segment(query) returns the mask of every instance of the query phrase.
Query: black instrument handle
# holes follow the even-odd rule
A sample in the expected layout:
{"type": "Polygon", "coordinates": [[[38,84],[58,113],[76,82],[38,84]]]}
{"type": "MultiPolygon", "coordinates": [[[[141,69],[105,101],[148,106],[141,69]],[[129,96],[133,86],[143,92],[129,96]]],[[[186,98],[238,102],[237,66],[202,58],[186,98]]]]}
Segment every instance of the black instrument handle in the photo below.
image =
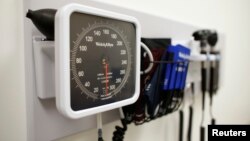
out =
{"type": "Polygon", "coordinates": [[[193,108],[191,105],[189,108],[189,121],[188,130],[187,137],[187,141],[191,141],[192,133],[192,128],[193,114],[193,108]]]}
{"type": "Polygon", "coordinates": [[[203,92],[202,99],[202,109],[204,112],[205,108],[205,98],[206,84],[206,68],[202,68],[201,72],[202,74],[202,94],[203,92]]]}
{"type": "Polygon", "coordinates": [[[183,141],[183,130],[184,118],[184,114],[182,110],[180,110],[179,114],[180,118],[179,131],[179,141],[183,141]]]}
{"type": "Polygon", "coordinates": [[[200,129],[200,141],[205,141],[205,128],[201,126],[200,129]]]}
{"type": "Polygon", "coordinates": [[[214,118],[212,118],[211,123],[213,125],[217,124],[216,123],[216,119],[214,118]]]}

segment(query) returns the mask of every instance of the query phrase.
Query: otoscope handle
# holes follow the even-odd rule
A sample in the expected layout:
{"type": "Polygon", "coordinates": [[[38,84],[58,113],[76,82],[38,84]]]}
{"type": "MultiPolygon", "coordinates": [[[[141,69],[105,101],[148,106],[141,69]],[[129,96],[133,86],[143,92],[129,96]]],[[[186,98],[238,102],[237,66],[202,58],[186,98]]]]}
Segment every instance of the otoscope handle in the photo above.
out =
{"type": "Polygon", "coordinates": [[[212,118],[211,123],[213,125],[217,124],[216,123],[216,122],[215,118],[212,118]]]}
{"type": "Polygon", "coordinates": [[[200,127],[200,141],[205,141],[205,128],[204,127],[200,127]]]}
{"type": "MultiPolygon", "coordinates": [[[[201,87],[203,95],[202,96],[202,110],[206,109],[205,108],[205,98],[206,84],[206,68],[202,67],[201,71],[202,79],[202,86],[201,84],[202,89],[201,87]]],[[[202,63],[204,67],[204,62],[202,62],[202,63]]]]}
{"type": "Polygon", "coordinates": [[[192,131],[192,127],[193,113],[193,108],[191,105],[189,108],[189,121],[188,130],[187,137],[187,141],[191,141],[192,131]]]}
{"type": "Polygon", "coordinates": [[[98,138],[98,141],[105,141],[101,138],[98,138]]]}
{"type": "Polygon", "coordinates": [[[179,131],[179,141],[183,141],[183,130],[184,122],[183,124],[184,120],[184,114],[182,110],[180,110],[179,114],[180,118],[179,131]]]}

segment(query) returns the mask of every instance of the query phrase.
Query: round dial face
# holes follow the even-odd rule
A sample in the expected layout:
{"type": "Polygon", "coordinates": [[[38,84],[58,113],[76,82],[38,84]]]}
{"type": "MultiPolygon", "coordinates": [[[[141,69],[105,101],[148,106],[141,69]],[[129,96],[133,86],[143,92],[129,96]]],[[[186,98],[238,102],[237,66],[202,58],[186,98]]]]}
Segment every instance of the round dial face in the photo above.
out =
{"type": "Polygon", "coordinates": [[[71,62],[72,60],[72,70],[74,78],[77,84],[83,93],[90,97],[94,99],[106,99],[110,98],[120,92],[124,85],[127,81],[130,71],[131,65],[131,57],[129,44],[126,37],[119,29],[112,25],[105,23],[96,23],[91,25],[86,29],[82,29],[82,32],[79,34],[72,51],[71,62]]]}
{"type": "Polygon", "coordinates": [[[70,70],[70,81],[71,79],[70,88],[71,108],[76,111],[91,108],[124,100],[132,97],[135,92],[135,81],[136,75],[135,71],[136,49],[136,32],[134,24],[128,22],[92,15],[74,12],[70,18],[70,70]]]}

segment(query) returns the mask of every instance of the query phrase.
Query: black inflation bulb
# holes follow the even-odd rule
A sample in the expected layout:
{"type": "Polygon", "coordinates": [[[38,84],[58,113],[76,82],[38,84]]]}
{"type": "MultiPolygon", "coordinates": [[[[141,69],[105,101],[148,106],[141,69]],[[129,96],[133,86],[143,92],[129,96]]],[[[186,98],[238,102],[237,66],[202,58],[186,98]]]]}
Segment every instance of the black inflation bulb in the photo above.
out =
{"type": "Polygon", "coordinates": [[[31,19],[31,20],[33,23],[42,34],[45,35],[47,40],[54,40],[54,27],[55,15],[57,10],[53,9],[41,9],[36,11],[28,10],[28,11],[26,15],[27,18],[31,19]]]}

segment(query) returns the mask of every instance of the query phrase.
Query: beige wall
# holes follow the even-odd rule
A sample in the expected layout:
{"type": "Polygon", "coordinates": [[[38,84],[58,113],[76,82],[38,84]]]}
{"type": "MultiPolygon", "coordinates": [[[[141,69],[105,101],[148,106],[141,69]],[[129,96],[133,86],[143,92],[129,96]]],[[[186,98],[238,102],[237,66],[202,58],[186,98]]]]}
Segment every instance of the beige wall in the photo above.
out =
{"type": "MultiPolygon", "coordinates": [[[[223,78],[224,76],[223,86],[216,97],[215,104],[216,108],[215,113],[218,118],[220,123],[237,124],[235,123],[246,124],[250,124],[250,101],[250,91],[249,87],[250,77],[248,73],[250,70],[249,54],[250,55],[250,0],[188,0],[190,1],[178,0],[173,1],[165,0],[106,0],[106,2],[147,12],[168,17],[201,26],[215,28],[225,33],[227,39],[224,60],[224,67],[223,78]]],[[[0,90],[0,141],[26,141],[25,101],[24,66],[22,26],[23,28],[22,15],[22,0],[1,0],[0,3],[0,90]]],[[[177,138],[178,115],[174,114],[139,127],[130,126],[125,138],[126,141],[151,141],[155,140],[160,141],[170,140],[175,141],[177,138]]],[[[92,130],[62,139],[59,141],[89,141],[96,140],[96,130],[92,130]]],[[[104,126],[104,136],[106,141],[111,140],[111,136],[115,125],[120,122],[115,122],[108,125],[104,126]]],[[[194,141],[198,139],[198,127],[194,135],[194,141]]]]}
{"type": "Polygon", "coordinates": [[[0,3],[0,112],[0,141],[26,141],[26,123],[25,100],[24,60],[23,31],[22,10],[22,0],[1,0],[0,3]]]}

